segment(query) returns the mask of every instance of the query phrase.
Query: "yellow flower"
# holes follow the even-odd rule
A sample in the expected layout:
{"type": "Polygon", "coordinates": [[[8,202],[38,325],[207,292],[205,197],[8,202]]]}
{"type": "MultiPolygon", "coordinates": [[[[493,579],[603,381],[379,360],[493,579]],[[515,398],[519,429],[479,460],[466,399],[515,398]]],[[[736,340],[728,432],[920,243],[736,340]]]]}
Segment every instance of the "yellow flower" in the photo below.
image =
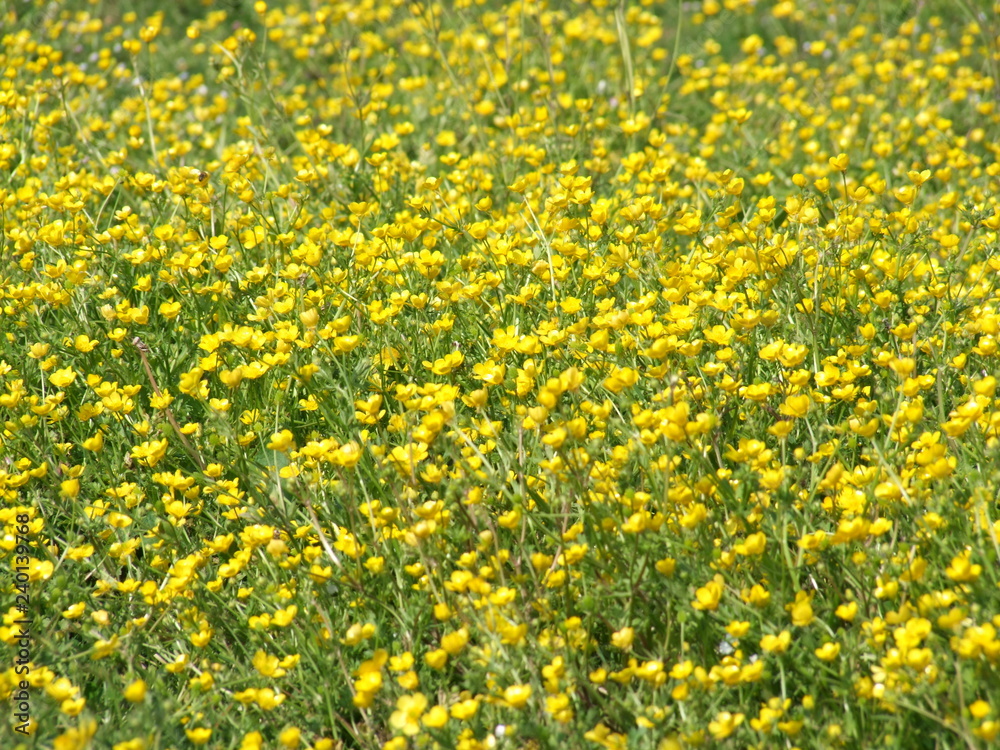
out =
{"type": "Polygon", "coordinates": [[[441,647],[448,654],[453,656],[459,654],[465,647],[469,639],[469,634],[467,629],[464,627],[456,631],[449,633],[442,637],[441,642],[441,647]]]}
{"type": "Polygon", "coordinates": [[[335,337],[333,342],[335,351],[342,354],[351,352],[358,346],[361,341],[360,337],[356,335],[349,335],[347,336],[339,336],[335,337]]]}
{"type": "Polygon", "coordinates": [[[147,687],[144,680],[139,679],[132,682],[124,689],[123,694],[127,701],[134,703],[141,703],[145,698],[147,691],[147,687]]]}
{"type": "Polygon", "coordinates": [[[784,653],[788,648],[791,642],[791,635],[789,631],[785,630],[776,636],[771,634],[764,636],[760,642],[760,646],[763,651],[774,653],[784,653]]]}
{"type": "Polygon", "coordinates": [[[410,670],[399,676],[396,680],[397,684],[405,690],[415,690],[420,685],[419,677],[415,671],[410,670]]]}
{"type": "Polygon", "coordinates": [[[421,693],[413,693],[415,694],[399,696],[396,703],[396,709],[389,718],[389,723],[392,728],[408,736],[416,735],[420,730],[419,721],[427,707],[428,702],[426,697],[421,693]]]}
{"type": "Polygon", "coordinates": [[[795,418],[799,418],[805,415],[809,411],[812,401],[811,397],[805,394],[796,394],[786,397],[784,402],[780,405],[778,410],[782,415],[795,418]]]}
{"type": "Polygon", "coordinates": [[[278,737],[278,744],[289,750],[296,750],[299,746],[301,742],[301,731],[296,727],[288,727],[281,732],[278,737]]]}
{"type": "Polygon", "coordinates": [[[978,727],[972,730],[975,735],[987,742],[993,742],[1000,734],[1000,721],[994,720],[985,721],[978,727]]]}
{"type": "Polygon", "coordinates": [[[748,590],[741,591],[741,599],[755,607],[762,608],[767,606],[770,602],[771,596],[769,591],[759,584],[756,584],[748,590]]]}
{"type": "Polygon", "coordinates": [[[448,652],[443,649],[437,649],[425,654],[424,659],[428,666],[434,669],[443,669],[448,659],[448,652]]]}
{"type": "Polygon", "coordinates": [[[282,676],[286,673],[284,669],[279,668],[279,660],[277,656],[267,654],[262,650],[257,650],[252,660],[255,669],[262,675],[266,677],[273,677],[277,678],[282,676]]]}
{"type": "Polygon", "coordinates": [[[503,514],[498,519],[499,525],[507,529],[512,529],[517,528],[520,523],[522,516],[520,508],[516,508],[503,514]]]}
{"type": "Polygon", "coordinates": [[[571,706],[570,697],[565,693],[559,693],[546,697],[546,704],[545,709],[548,714],[552,715],[553,719],[560,723],[567,723],[572,720],[574,716],[574,712],[571,706]]]}
{"type": "Polygon", "coordinates": [[[745,715],[741,713],[733,714],[727,711],[722,711],[709,724],[709,731],[716,740],[722,740],[730,736],[745,719],[745,715]]]}
{"type": "Polygon", "coordinates": [[[794,603],[786,605],[786,610],[790,611],[793,624],[799,627],[803,627],[807,626],[813,622],[815,618],[811,604],[811,597],[805,591],[799,591],[796,595],[796,599],[794,603]]]}
{"type": "MultiPolygon", "coordinates": [[[[96,720],[90,719],[81,721],[78,727],[69,729],[63,734],[56,738],[54,742],[54,750],[84,750],[91,746],[91,742],[97,730],[98,726],[96,720]]],[[[35,727],[34,720],[30,720],[33,730],[35,727]]]]}
{"type": "Polygon", "coordinates": [[[664,558],[657,561],[654,566],[657,572],[667,577],[672,576],[676,568],[676,560],[672,558],[664,558]]]}
{"type": "Polygon", "coordinates": [[[257,691],[254,698],[257,704],[265,711],[269,711],[281,705],[284,701],[286,696],[269,688],[264,688],[257,691]]]}
{"type": "Polygon", "coordinates": [[[945,573],[951,579],[957,582],[972,582],[977,580],[982,570],[982,566],[978,564],[971,564],[970,559],[971,551],[967,550],[951,559],[951,563],[946,569],[945,573]]]}
{"type": "Polygon", "coordinates": [[[79,602],[71,605],[65,610],[62,612],[62,616],[67,619],[77,619],[81,617],[86,610],[86,604],[83,602],[79,602]]]}
{"type": "Polygon", "coordinates": [[[759,555],[763,553],[766,547],[767,540],[765,534],[761,532],[757,532],[748,536],[744,542],[734,546],[734,550],[741,555],[748,556],[759,555]]]}
{"type": "Polygon", "coordinates": [[[358,645],[362,641],[372,637],[376,631],[376,626],[370,622],[363,625],[359,623],[354,623],[348,627],[343,639],[340,640],[342,644],[350,646],[358,645]]]}
{"type": "Polygon", "coordinates": [[[396,672],[406,672],[412,668],[414,661],[413,654],[407,651],[400,655],[390,657],[389,662],[389,670],[396,672]]]}
{"type": "Polygon", "coordinates": [[[727,633],[734,638],[741,638],[745,636],[752,625],[746,621],[732,621],[726,628],[727,633]]]}
{"type": "Polygon", "coordinates": [[[833,661],[840,655],[841,646],[839,643],[831,642],[827,642],[821,647],[814,650],[815,655],[821,660],[829,662],[833,661]]]}
{"type": "Polygon", "coordinates": [[[75,380],[77,374],[72,367],[69,367],[54,371],[49,377],[49,381],[55,387],[60,389],[64,388],[70,384],[75,380]]]}
{"type": "Polygon", "coordinates": [[[616,394],[621,393],[624,389],[633,385],[638,381],[638,372],[631,368],[620,368],[615,366],[611,375],[603,381],[604,387],[616,394]]]}
{"type": "Polygon", "coordinates": [[[978,700],[969,705],[970,714],[977,720],[982,720],[991,713],[991,707],[989,703],[983,700],[978,700]]]}
{"type": "Polygon", "coordinates": [[[631,649],[633,642],[635,633],[633,627],[625,627],[611,635],[612,645],[622,650],[627,650],[631,649]]]}
{"type": "Polygon", "coordinates": [[[211,737],[212,733],[212,729],[208,728],[195,728],[193,729],[186,729],[185,733],[188,739],[192,744],[201,745],[207,744],[211,737]]]}
{"type": "Polygon", "coordinates": [[[294,438],[292,433],[289,429],[284,429],[271,435],[271,438],[267,445],[268,449],[280,452],[286,452],[294,446],[294,438]]]}
{"type": "Polygon", "coordinates": [[[458,351],[453,351],[443,357],[438,359],[433,362],[423,361],[424,367],[430,370],[437,375],[445,375],[449,374],[459,367],[464,361],[464,355],[458,351]]]}
{"type": "Polygon", "coordinates": [[[448,712],[443,706],[435,705],[423,716],[421,720],[424,726],[434,729],[439,729],[447,724],[449,717],[448,712]]]}
{"type": "Polygon", "coordinates": [[[464,721],[473,717],[477,713],[480,703],[477,699],[467,699],[454,704],[451,708],[450,713],[453,718],[464,721]]]}
{"type": "Polygon", "coordinates": [[[692,603],[692,607],[697,610],[708,611],[715,611],[718,607],[722,595],[724,591],[724,578],[720,575],[716,575],[713,579],[704,586],[696,590],[696,598],[692,603]]]}
{"type": "Polygon", "coordinates": [[[841,153],[836,156],[828,159],[829,163],[832,168],[840,172],[846,172],[850,162],[848,154],[841,153]]]}
{"type": "Polygon", "coordinates": [[[835,611],[836,616],[848,622],[850,622],[854,620],[857,614],[858,606],[857,602],[848,602],[850,603],[839,605],[835,611]]]}
{"type": "Polygon", "coordinates": [[[513,685],[508,687],[504,690],[503,697],[507,704],[513,708],[523,708],[532,695],[532,687],[529,685],[513,685]]]}

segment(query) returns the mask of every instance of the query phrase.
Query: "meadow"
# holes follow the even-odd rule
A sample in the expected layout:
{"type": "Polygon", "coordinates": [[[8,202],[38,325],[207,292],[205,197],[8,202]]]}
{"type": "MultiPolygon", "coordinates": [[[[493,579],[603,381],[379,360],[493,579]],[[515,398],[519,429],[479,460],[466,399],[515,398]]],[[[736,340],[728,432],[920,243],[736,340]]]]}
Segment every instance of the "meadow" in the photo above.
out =
{"type": "Polygon", "coordinates": [[[1000,4],[986,0],[410,1],[9,0],[0,6],[0,468],[0,746],[19,750],[368,749],[986,748],[1000,740],[1000,341],[1000,4]]]}

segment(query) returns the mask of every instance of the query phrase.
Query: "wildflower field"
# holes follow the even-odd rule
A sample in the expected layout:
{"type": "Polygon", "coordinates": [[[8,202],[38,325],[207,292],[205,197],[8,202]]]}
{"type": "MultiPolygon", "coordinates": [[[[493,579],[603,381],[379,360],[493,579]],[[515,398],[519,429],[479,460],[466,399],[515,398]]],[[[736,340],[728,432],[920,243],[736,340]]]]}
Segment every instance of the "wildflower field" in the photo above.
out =
{"type": "Polygon", "coordinates": [[[1000,740],[1000,6],[988,0],[425,1],[9,1],[0,7],[0,671],[0,747],[68,750],[424,748],[980,748],[1000,740]]]}

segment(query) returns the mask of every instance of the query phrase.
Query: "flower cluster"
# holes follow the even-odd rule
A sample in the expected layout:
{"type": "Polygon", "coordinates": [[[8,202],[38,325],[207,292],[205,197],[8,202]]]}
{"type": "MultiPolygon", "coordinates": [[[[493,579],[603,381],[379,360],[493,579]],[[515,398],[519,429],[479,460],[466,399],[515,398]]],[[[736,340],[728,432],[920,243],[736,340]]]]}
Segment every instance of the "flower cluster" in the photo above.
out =
{"type": "MultiPolygon", "coordinates": [[[[0,100],[0,557],[9,571],[26,537],[33,620],[30,741],[53,747],[387,748],[817,746],[985,745],[1000,738],[1000,706],[992,689],[1000,664],[1000,395],[1000,145],[1000,6],[934,15],[935,2],[904,9],[816,0],[414,2],[136,3],[128,13],[105,3],[32,1],[3,10],[0,100]]],[[[0,650],[17,651],[19,612],[11,606],[0,625],[0,650]]],[[[10,697],[24,678],[0,671],[0,697],[10,697]]]]}

